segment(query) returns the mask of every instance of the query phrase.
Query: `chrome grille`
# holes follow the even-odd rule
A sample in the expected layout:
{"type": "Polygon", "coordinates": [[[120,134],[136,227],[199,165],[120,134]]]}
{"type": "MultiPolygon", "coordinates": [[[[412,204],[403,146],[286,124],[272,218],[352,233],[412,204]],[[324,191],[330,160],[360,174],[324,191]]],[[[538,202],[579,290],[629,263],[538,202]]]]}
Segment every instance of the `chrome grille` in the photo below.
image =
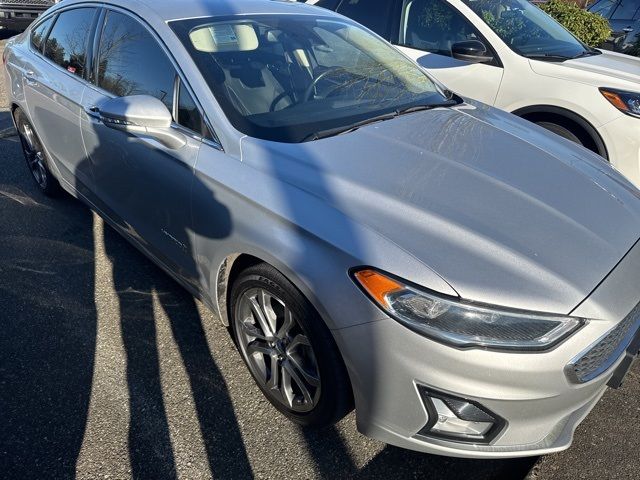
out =
{"type": "Polygon", "coordinates": [[[0,7],[8,5],[11,6],[28,8],[29,7],[38,7],[47,8],[55,4],[53,0],[0,0],[0,7]]]}
{"type": "Polygon", "coordinates": [[[568,372],[570,377],[577,383],[585,383],[595,378],[607,370],[620,358],[631,342],[636,332],[640,326],[640,302],[622,321],[578,358],[568,365],[568,372]]]}

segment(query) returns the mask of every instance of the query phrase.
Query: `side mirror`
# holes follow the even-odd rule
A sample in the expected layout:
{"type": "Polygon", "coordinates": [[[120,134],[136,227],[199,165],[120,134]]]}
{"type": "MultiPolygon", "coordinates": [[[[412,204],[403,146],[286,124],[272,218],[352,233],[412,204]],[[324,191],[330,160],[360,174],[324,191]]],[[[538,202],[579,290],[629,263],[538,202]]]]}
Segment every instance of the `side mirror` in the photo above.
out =
{"type": "Polygon", "coordinates": [[[454,43],[451,48],[453,58],[471,63],[487,63],[492,61],[494,57],[487,50],[486,46],[480,40],[468,40],[454,43]]]}
{"type": "Polygon", "coordinates": [[[156,98],[148,95],[134,95],[132,96],[118,97],[107,100],[99,106],[91,109],[92,114],[97,117],[108,127],[138,135],[149,136],[168,148],[176,149],[186,145],[186,137],[178,131],[171,128],[172,116],[165,104],[156,98]]]}

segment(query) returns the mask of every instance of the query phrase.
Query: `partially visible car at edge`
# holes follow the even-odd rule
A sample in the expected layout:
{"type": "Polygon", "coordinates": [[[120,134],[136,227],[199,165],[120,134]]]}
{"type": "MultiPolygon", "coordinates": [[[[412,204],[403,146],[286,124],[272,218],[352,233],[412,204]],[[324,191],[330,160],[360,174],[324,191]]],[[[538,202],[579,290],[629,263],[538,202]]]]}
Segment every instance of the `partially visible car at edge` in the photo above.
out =
{"type": "Polygon", "coordinates": [[[298,424],[320,426],[336,422],[355,405],[358,429],[364,434],[401,447],[443,455],[502,458],[551,453],[568,448],[576,428],[609,387],[619,387],[640,347],[640,191],[599,156],[499,109],[445,91],[408,57],[352,20],[325,10],[294,2],[254,0],[178,2],[174,0],[67,0],[8,43],[3,56],[12,112],[30,173],[44,194],[64,190],[87,203],[111,225],[217,313],[231,330],[241,355],[262,392],[279,411],[298,424]]]}
{"type": "Polygon", "coordinates": [[[591,12],[599,14],[609,21],[612,31],[611,38],[602,47],[623,53],[631,53],[640,54],[640,0],[598,0],[587,9],[591,12]]]}
{"type": "Polygon", "coordinates": [[[22,31],[28,27],[36,18],[49,8],[61,0],[0,0],[0,28],[16,31],[22,31]]]}
{"type": "Polygon", "coordinates": [[[640,186],[640,59],[587,47],[562,26],[537,7],[525,0],[310,0],[313,4],[334,10],[361,23],[395,45],[425,68],[432,76],[457,93],[497,107],[536,123],[599,154],[608,160],[634,183],[640,186]]]}

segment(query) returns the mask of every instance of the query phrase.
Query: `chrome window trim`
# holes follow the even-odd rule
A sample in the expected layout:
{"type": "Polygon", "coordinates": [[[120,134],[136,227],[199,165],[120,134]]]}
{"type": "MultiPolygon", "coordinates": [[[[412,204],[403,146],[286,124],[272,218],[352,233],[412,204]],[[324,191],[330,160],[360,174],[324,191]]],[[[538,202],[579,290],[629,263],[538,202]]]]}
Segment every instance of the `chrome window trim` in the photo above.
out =
{"type": "Polygon", "coordinates": [[[223,147],[218,141],[207,138],[202,138],[202,143],[218,150],[222,152],[224,152],[224,148],[223,147]]]}
{"type": "Polygon", "coordinates": [[[37,28],[40,24],[48,19],[55,20],[47,32],[46,40],[60,13],[74,9],[92,7],[98,10],[97,14],[99,23],[94,33],[92,55],[94,64],[97,65],[100,41],[104,25],[104,20],[109,10],[115,11],[128,16],[142,25],[157,42],[175,69],[181,84],[185,85],[197,107],[207,127],[213,138],[209,139],[201,135],[175,123],[179,127],[192,138],[196,138],[217,149],[224,152],[224,149],[212,125],[192,89],[174,58],[164,43],[153,29],[137,15],[124,8],[114,5],[101,2],[84,2],[58,8],[54,11],[48,13],[37,20],[29,29],[28,47],[30,52],[36,55],[44,61],[66,75],[99,93],[110,98],[115,98],[114,94],[105,90],[86,78],[72,74],[44,55],[44,46],[42,52],[34,50],[31,41],[31,34],[34,28],[37,28]]]}
{"type": "MultiPolygon", "coordinates": [[[[159,45],[173,66],[177,75],[180,79],[180,83],[185,85],[195,104],[204,120],[209,131],[213,137],[213,142],[218,145],[220,150],[224,151],[218,137],[201,105],[201,104],[175,59],[165,44],[157,33],[143,19],[133,12],[125,8],[111,4],[102,3],[105,13],[105,18],[109,11],[114,11],[126,15],[136,21],[147,30],[159,45]]],[[[100,34],[96,40],[99,46],[102,33],[102,29],[100,25],[96,32],[97,36],[100,29],[100,34]]],[[[97,60],[100,53],[99,48],[93,53],[97,60]]],[[[94,86],[97,87],[99,92],[104,92],[104,89],[101,89],[95,82],[94,86]]],[[[110,92],[111,98],[115,97],[110,92]]],[[[102,26],[104,26],[104,18],[102,26]]]]}
{"type": "MultiPolygon", "coordinates": [[[[56,18],[58,11],[56,11],[41,17],[37,19],[38,20],[29,26],[28,35],[28,47],[30,52],[44,56],[42,52],[34,49],[33,46],[32,37],[35,30],[44,22],[49,20],[53,20],[52,24],[49,27],[46,31],[44,38],[46,40],[52,28],[55,24],[56,18]]],[[[44,51],[45,42],[43,42],[42,47],[44,51]]]]}
{"type": "Polygon", "coordinates": [[[32,48],[31,38],[30,37],[33,30],[31,26],[29,32],[29,39],[28,43],[29,47],[29,51],[39,57],[39,58],[76,81],[80,81],[86,86],[91,84],[82,76],[74,75],[47,57],[44,53],[46,41],[57,21],[57,16],[63,12],[81,8],[96,8],[96,15],[100,15],[101,4],[95,3],[80,4],[74,4],[68,7],[62,8],[52,12],[38,22],[38,25],[47,18],[54,16],[56,16],[53,23],[47,32],[42,52],[37,51],[32,48]]]}
{"type": "Polygon", "coordinates": [[[172,114],[173,121],[179,125],[178,119],[179,105],[179,89],[182,82],[180,77],[177,71],[174,77],[173,89],[172,114]]]}

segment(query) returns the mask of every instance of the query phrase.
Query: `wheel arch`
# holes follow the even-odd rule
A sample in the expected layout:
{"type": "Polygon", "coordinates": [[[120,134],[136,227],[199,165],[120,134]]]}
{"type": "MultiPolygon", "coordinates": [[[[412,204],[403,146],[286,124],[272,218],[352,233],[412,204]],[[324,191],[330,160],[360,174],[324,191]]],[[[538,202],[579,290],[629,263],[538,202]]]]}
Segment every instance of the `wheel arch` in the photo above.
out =
{"type": "Polygon", "coordinates": [[[331,328],[328,313],[322,306],[307,284],[289,268],[281,262],[269,255],[256,252],[236,252],[226,256],[218,266],[215,277],[215,299],[217,312],[222,324],[226,327],[230,326],[230,313],[228,309],[230,299],[231,287],[238,276],[245,269],[260,263],[266,263],[276,269],[296,287],[312,305],[327,326],[331,328]]]}
{"type": "Polygon", "coordinates": [[[605,143],[595,127],[586,119],[580,115],[572,111],[565,108],[551,105],[533,105],[519,108],[511,112],[513,114],[530,121],[560,121],[560,125],[570,129],[580,129],[577,132],[571,131],[582,139],[584,138],[589,140],[591,144],[587,147],[609,161],[609,154],[605,143]]]}
{"type": "Polygon", "coordinates": [[[17,103],[16,102],[12,102],[10,106],[11,118],[14,126],[17,130],[17,127],[15,119],[15,114],[18,109],[19,109],[26,114],[25,108],[24,108],[17,103]]]}

